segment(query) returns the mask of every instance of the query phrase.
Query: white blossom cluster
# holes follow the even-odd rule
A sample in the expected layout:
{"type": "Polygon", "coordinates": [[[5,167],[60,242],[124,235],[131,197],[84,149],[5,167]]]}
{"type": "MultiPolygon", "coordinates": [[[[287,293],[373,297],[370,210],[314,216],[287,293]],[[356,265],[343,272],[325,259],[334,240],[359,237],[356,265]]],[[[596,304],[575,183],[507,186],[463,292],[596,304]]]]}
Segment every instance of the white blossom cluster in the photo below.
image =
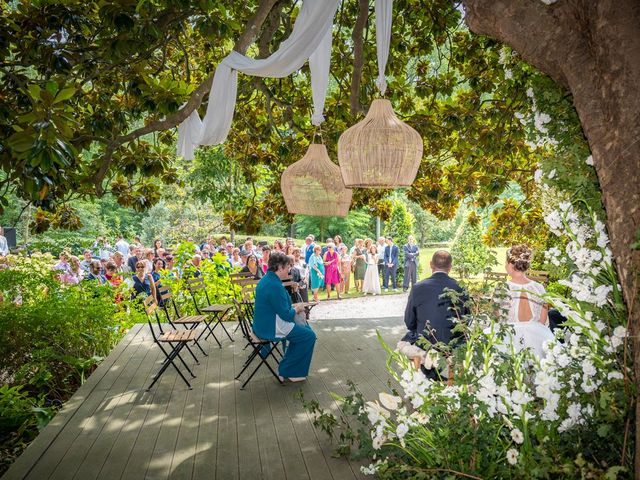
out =
{"type": "MultiPolygon", "coordinates": [[[[547,125],[551,120],[550,115],[539,110],[533,89],[529,87],[526,92],[527,95],[531,101],[532,109],[532,115],[528,116],[528,117],[519,112],[515,113],[515,117],[519,120],[521,124],[526,126],[532,123],[536,133],[536,137],[535,141],[526,141],[527,145],[532,149],[549,145],[553,146],[558,145],[558,141],[549,135],[549,131],[547,125]]],[[[553,178],[555,171],[549,173],[549,178],[553,178]]],[[[541,172],[538,177],[538,182],[541,177],[541,172]]]]}
{"type": "MultiPolygon", "coordinates": [[[[582,221],[570,203],[560,203],[558,210],[546,216],[551,228],[570,240],[564,251],[556,247],[546,252],[547,259],[557,265],[568,263],[574,266],[576,271],[564,284],[571,288],[572,298],[563,300],[549,295],[547,299],[567,320],[565,330],[555,334],[564,337],[564,342],[548,342],[543,346],[545,354],[540,360],[528,350],[519,351],[513,346],[509,352],[500,347],[508,326],[494,322],[489,330],[475,319],[460,370],[466,375],[464,382],[448,385],[427,379],[421,371],[413,369],[408,362],[398,362],[404,369],[396,376],[401,388],[400,396],[380,393],[378,401],[367,402],[364,410],[372,427],[371,436],[374,449],[379,450],[383,444],[412,448],[406,438],[416,438],[442,414],[455,415],[464,405],[473,411],[473,422],[492,422],[503,433],[495,440],[502,443],[503,461],[506,466],[517,465],[531,447],[529,432],[544,425],[549,435],[558,435],[589,423],[599,406],[596,393],[605,383],[624,379],[618,358],[628,332],[624,326],[611,327],[599,317],[602,307],[610,303],[614,277],[606,275],[612,271],[608,239],[604,225],[593,216],[590,223],[582,221]]],[[[384,463],[379,461],[361,469],[365,474],[375,474],[384,463]]],[[[404,354],[396,351],[397,359],[404,354]]]]}

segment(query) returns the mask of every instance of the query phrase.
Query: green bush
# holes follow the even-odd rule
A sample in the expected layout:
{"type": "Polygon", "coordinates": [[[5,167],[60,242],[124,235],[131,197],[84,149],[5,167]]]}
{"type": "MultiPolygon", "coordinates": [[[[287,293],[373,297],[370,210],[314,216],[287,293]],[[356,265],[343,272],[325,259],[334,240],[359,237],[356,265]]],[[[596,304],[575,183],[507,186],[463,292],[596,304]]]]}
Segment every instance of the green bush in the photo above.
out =
{"type": "Polygon", "coordinates": [[[475,222],[466,221],[459,226],[455,239],[451,247],[451,254],[453,258],[453,270],[458,273],[461,278],[468,278],[488,270],[497,263],[496,255],[484,244],[482,239],[483,233],[480,224],[475,222]]]}
{"type": "Polygon", "coordinates": [[[8,266],[0,270],[0,376],[6,388],[0,389],[0,408],[2,415],[0,449],[7,452],[18,452],[37,432],[38,427],[44,426],[51,413],[73,394],[86,377],[111,350],[132,324],[146,320],[134,303],[124,300],[115,302],[116,297],[127,298],[125,283],[117,288],[86,281],[76,285],[61,284],[51,269],[53,258],[49,255],[35,255],[31,257],[8,256],[8,266]]]}

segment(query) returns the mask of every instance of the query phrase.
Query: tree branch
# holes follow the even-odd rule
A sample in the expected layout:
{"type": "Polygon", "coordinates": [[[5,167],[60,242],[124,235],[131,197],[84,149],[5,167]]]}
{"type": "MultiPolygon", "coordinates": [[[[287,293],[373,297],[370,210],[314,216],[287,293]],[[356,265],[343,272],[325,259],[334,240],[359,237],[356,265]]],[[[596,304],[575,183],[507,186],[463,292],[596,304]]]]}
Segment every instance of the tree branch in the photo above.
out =
{"type": "MultiPolygon", "coordinates": [[[[118,136],[107,144],[100,166],[94,178],[94,183],[98,197],[104,193],[103,181],[112,163],[115,150],[124,144],[150,133],[169,129],[177,126],[188,118],[190,114],[200,106],[204,97],[211,89],[213,77],[211,73],[193,93],[185,105],[175,113],[164,118],[150,123],[125,135],[118,136]]],[[[240,53],[244,53],[257,37],[262,25],[278,0],[262,0],[256,12],[248,21],[243,32],[235,43],[234,50],[240,53]]]]}
{"type": "Polygon", "coordinates": [[[353,74],[350,95],[350,107],[352,115],[355,116],[363,111],[359,98],[362,74],[364,62],[363,53],[364,46],[363,43],[363,32],[368,19],[369,9],[369,0],[358,0],[358,13],[352,34],[354,59],[353,60],[353,74]]]}

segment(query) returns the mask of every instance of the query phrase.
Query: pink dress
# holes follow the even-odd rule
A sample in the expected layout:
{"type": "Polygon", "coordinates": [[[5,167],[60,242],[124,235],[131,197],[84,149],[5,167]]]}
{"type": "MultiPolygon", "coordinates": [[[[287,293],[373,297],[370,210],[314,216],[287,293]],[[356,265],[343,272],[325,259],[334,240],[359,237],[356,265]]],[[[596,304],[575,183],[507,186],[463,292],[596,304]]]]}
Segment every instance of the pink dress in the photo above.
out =
{"type": "Polygon", "coordinates": [[[325,285],[337,285],[340,283],[339,266],[339,258],[337,253],[333,252],[327,251],[324,256],[324,262],[331,262],[329,265],[325,264],[325,280],[324,278],[325,285]]]}

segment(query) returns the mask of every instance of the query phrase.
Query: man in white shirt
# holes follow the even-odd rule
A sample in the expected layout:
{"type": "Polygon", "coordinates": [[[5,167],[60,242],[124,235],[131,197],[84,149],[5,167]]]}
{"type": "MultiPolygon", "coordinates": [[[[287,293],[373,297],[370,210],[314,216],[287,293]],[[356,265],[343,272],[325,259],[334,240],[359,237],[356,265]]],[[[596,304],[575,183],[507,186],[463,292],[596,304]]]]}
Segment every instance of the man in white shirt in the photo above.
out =
{"type": "Polygon", "coordinates": [[[127,260],[130,253],[130,247],[128,243],[123,237],[122,235],[118,235],[118,240],[115,245],[117,251],[121,253],[123,256],[125,261],[127,260]]]}
{"type": "Polygon", "coordinates": [[[1,256],[5,256],[9,254],[8,242],[7,241],[5,236],[4,235],[4,231],[2,227],[0,227],[0,254],[1,256]]]}

